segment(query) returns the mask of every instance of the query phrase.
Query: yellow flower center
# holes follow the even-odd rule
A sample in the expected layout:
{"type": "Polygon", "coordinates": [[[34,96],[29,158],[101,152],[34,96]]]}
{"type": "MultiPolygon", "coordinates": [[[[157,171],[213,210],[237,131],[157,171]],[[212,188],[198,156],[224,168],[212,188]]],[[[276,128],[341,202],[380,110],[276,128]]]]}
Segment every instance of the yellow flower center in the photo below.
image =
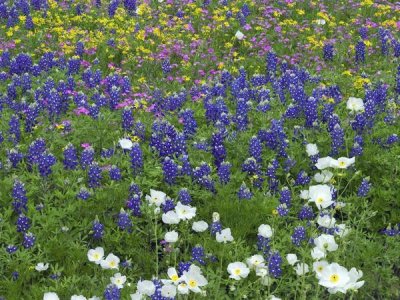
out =
{"type": "Polygon", "coordinates": [[[100,258],[100,255],[97,253],[94,254],[94,259],[97,260],[100,258]]]}
{"type": "Polygon", "coordinates": [[[333,283],[338,283],[338,282],[340,278],[338,274],[333,274],[329,277],[329,281],[333,283]]]}
{"type": "Polygon", "coordinates": [[[193,279],[190,279],[188,283],[191,288],[195,288],[197,285],[197,281],[193,279]]]}
{"type": "Polygon", "coordinates": [[[322,272],[323,270],[323,266],[318,266],[317,268],[318,272],[322,272]]]}
{"type": "Polygon", "coordinates": [[[340,167],[343,167],[347,164],[343,161],[340,161],[339,164],[340,167]]]}
{"type": "Polygon", "coordinates": [[[316,199],[316,203],[320,204],[323,203],[324,200],[323,197],[319,197],[316,199]]]}
{"type": "Polygon", "coordinates": [[[113,268],[114,267],[116,266],[116,262],[115,261],[111,261],[109,264],[109,266],[113,268]]]}
{"type": "Polygon", "coordinates": [[[239,269],[235,269],[234,272],[235,275],[240,275],[241,274],[241,270],[239,269]]]}
{"type": "Polygon", "coordinates": [[[171,276],[171,280],[175,282],[175,280],[176,282],[179,278],[177,274],[175,274],[171,276]]]}

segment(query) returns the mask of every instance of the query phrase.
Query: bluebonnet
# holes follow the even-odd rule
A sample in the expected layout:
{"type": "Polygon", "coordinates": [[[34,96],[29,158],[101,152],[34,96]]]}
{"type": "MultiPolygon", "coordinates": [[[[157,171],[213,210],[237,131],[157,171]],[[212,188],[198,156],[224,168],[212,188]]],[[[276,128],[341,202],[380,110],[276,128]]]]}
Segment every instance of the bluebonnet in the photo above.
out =
{"type": "Polygon", "coordinates": [[[365,43],[362,41],[358,41],[355,47],[356,56],[355,54],[355,59],[356,63],[363,62],[365,62],[365,43]]]}
{"type": "Polygon", "coordinates": [[[121,294],[120,290],[117,286],[113,284],[108,284],[103,294],[104,298],[107,300],[120,300],[121,298],[121,294]]]}
{"type": "Polygon", "coordinates": [[[94,155],[95,153],[93,148],[91,147],[87,147],[89,148],[85,148],[82,153],[81,156],[80,162],[82,169],[85,169],[93,163],[94,159],[94,155]]]}
{"type": "Polygon", "coordinates": [[[23,236],[23,240],[22,244],[24,248],[28,249],[33,247],[35,245],[36,239],[35,235],[33,233],[29,232],[25,232],[23,236]]]}
{"type": "Polygon", "coordinates": [[[325,44],[323,48],[323,56],[325,61],[331,61],[333,60],[334,52],[334,48],[332,44],[325,44]]]}
{"type": "Polygon", "coordinates": [[[289,206],[290,208],[291,204],[292,197],[290,189],[288,187],[284,187],[281,189],[279,202],[282,204],[286,204],[288,208],[289,206]]]}
{"type": "Polygon", "coordinates": [[[368,178],[363,178],[363,179],[358,189],[357,194],[358,197],[365,197],[367,196],[369,192],[371,187],[371,183],[369,182],[369,178],[367,177],[368,178]]]}
{"type": "Polygon", "coordinates": [[[75,170],[78,165],[78,157],[76,149],[70,142],[64,149],[63,153],[64,157],[63,164],[64,164],[64,168],[68,170],[75,170]]]}
{"type": "Polygon", "coordinates": [[[90,188],[98,187],[101,185],[102,175],[102,171],[98,163],[94,162],[89,166],[88,173],[88,184],[90,188]]]}
{"type": "Polygon", "coordinates": [[[281,277],[282,273],[281,265],[282,263],[282,259],[280,254],[278,253],[280,252],[274,252],[270,255],[268,263],[268,267],[269,273],[273,276],[271,277],[277,278],[281,277]]]}
{"type": "Polygon", "coordinates": [[[12,203],[13,208],[15,213],[19,214],[27,210],[27,202],[28,200],[26,195],[26,191],[24,185],[21,181],[15,179],[12,191],[12,196],[14,201],[12,203]]]}
{"type": "Polygon", "coordinates": [[[109,173],[110,179],[114,181],[118,181],[121,180],[122,177],[121,172],[119,168],[116,166],[114,165],[110,167],[109,173]]]}
{"type": "Polygon", "coordinates": [[[77,198],[85,201],[90,198],[91,194],[90,193],[86,188],[82,187],[79,191],[76,196],[77,198]]]}
{"type": "Polygon", "coordinates": [[[93,239],[98,240],[102,239],[104,235],[104,225],[101,223],[100,223],[98,219],[97,219],[93,221],[92,228],[92,235],[93,239]]]}
{"type": "Polygon", "coordinates": [[[131,210],[133,216],[139,217],[142,215],[141,210],[141,200],[139,194],[134,194],[130,196],[126,202],[126,207],[131,210]]]}
{"type": "Polygon", "coordinates": [[[311,207],[307,205],[303,205],[298,214],[298,218],[301,220],[310,220],[314,219],[314,213],[312,207],[311,207]]]}
{"type": "Polygon", "coordinates": [[[192,201],[192,199],[187,188],[182,188],[178,193],[178,201],[185,205],[190,205],[192,201]]]}
{"type": "Polygon", "coordinates": [[[262,160],[262,144],[258,137],[256,136],[252,136],[254,137],[251,137],[249,145],[249,155],[257,160],[257,162],[261,162],[262,160]]]}
{"type": "Polygon", "coordinates": [[[134,122],[134,120],[131,109],[128,107],[127,107],[122,110],[122,129],[125,131],[129,131],[133,128],[134,122]]]}
{"type": "Polygon", "coordinates": [[[20,123],[19,119],[17,115],[12,115],[12,116],[9,122],[9,131],[8,129],[9,135],[9,139],[15,144],[19,143],[21,136],[20,123]]]}
{"type": "Polygon", "coordinates": [[[23,160],[24,156],[23,154],[16,149],[12,149],[7,151],[8,160],[11,162],[12,168],[16,168],[21,161],[23,160]]]}
{"type": "Polygon", "coordinates": [[[168,157],[165,157],[163,162],[162,165],[164,180],[167,184],[172,185],[176,182],[176,179],[178,175],[178,166],[173,160],[168,157]]]}
{"type": "Polygon", "coordinates": [[[306,240],[306,231],[304,227],[302,226],[298,226],[294,228],[294,232],[291,237],[292,243],[297,246],[300,246],[301,242],[306,240]]]}
{"type": "Polygon", "coordinates": [[[242,183],[237,194],[239,200],[247,200],[251,199],[253,195],[249,188],[247,187],[245,183],[242,183]]]}
{"type": "Polygon", "coordinates": [[[16,222],[17,232],[24,232],[28,231],[31,226],[31,222],[29,218],[23,214],[20,214],[16,222]]]}
{"type": "Polygon", "coordinates": [[[129,232],[133,231],[132,230],[132,227],[133,225],[131,220],[128,214],[122,209],[118,215],[118,218],[117,223],[118,227],[122,230],[126,230],[129,232]]]}
{"type": "Polygon", "coordinates": [[[164,213],[166,213],[167,212],[175,209],[175,205],[172,199],[171,199],[167,197],[167,198],[164,204],[161,205],[163,206],[161,206],[164,213]]]}
{"type": "Polygon", "coordinates": [[[219,178],[221,184],[227,184],[230,180],[231,170],[232,164],[228,162],[223,161],[220,165],[218,169],[217,174],[219,178]]]}
{"type": "Polygon", "coordinates": [[[6,248],[6,252],[10,254],[11,254],[15,253],[18,249],[18,246],[14,245],[8,245],[6,248]]]}
{"type": "Polygon", "coordinates": [[[143,154],[139,144],[134,142],[130,153],[131,161],[131,165],[132,171],[134,175],[137,175],[142,172],[143,166],[144,165],[143,158],[143,154]]]}
{"type": "Polygon", "coordinates": [[[204,248],[200,246],[197,246],[192,248],[192,256],[191,261],[194,262],[196,261],[197,262],[202,265],[204,265],[206,264],[205,259],[205,255],[204,248]]]}

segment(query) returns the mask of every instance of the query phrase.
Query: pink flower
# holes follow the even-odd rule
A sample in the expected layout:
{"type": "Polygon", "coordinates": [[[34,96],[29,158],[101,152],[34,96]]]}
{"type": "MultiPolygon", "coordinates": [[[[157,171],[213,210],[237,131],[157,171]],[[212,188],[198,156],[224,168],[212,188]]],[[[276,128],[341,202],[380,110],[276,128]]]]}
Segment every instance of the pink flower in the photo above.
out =
{"type": "Polygon", "coordinates": [[[85,149],[92,147],[91,146],[91,144],[89,143],[82,143],[81,146],[82,147],[85,149]]]}
{"type": "Polygon", "coordinates": [[[74,110],[74,112],[76,115],[80,115],[82,114],[87,115],[89,114],[89,110],[84,107],[78,107],[78,108],[74,110]]]}

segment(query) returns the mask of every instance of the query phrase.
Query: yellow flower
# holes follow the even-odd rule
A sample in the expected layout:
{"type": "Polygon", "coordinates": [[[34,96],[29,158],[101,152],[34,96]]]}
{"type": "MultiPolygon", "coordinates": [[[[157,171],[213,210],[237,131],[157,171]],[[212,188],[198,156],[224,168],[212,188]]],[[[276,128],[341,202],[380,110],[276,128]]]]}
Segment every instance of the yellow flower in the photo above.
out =
{"type": "Polygon", "coordinates": [[[351,71],[349,70],[345,70],[347,71],[343,71],[342,74],[343,75],[352,76],[351,71]]]}
{"type": "Polygon", "coordinates": [[[57,129],[62,130],[66,127],[62,124],[57,124],[56,127],[57,129]]]}
{"type": "Polygon", "coordinates": [[[297,9],[296,11],[298,15],[304,15],[305,14],[304,10],[300,9],[297,9]]]}

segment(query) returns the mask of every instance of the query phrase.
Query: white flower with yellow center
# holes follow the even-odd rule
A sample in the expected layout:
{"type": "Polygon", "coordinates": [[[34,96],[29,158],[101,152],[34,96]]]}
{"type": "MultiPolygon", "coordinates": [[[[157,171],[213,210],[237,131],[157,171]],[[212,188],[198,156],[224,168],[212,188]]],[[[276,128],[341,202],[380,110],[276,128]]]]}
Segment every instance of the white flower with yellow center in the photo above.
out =
{"type": "Polygon", "coordinates": [[[103,269],[117,269],[119,268],[119,264],[120,260],[118,257],[111,253],[103,260],[102,260],[100,264],[103,269]]]}
{"type": "MultiPolygon", "coordinates": [[[[192,264],[189,269],[189,271],[184,271],[182,277],[183,280],[186,284],[189,290],[195,293],[199,293],[202,291],[201,288],[202,287],[208,284],[208,283],[207,279],[203,276],[200,268],[195,265],[192,264]]],[[[179,291],[179,287],[178,285],[178,289],[179,291]]]]}
{"type": "Polygon", "coordinates": [[[311,251],[311,255],[314,260],[318,260],[322,258],[325,258],[326,256],[326,252],[321,250],[320,248],[316,247],[314,247],[311,251]]]}
{"type": "Polygon", "coordinates": [[[355,157],[349,158],[343,157],[341,157],[336,160],[333,160],[331,163],[331,167],[336,168],[343,169],[347,169],[347,168],[355,163],[355,157]]]}
{"type": "Polygon", "coordinates": [[[172,267],[171,267],[167,269],[167,274],[169,278],[170,279],[163,279],[161,280],[163,284],[169,284],[173,283],[173,284],[177,285],[182,281],[178,274],[176,269],[172,267]]]}
{"type": "Polygon", "coordinates": [[[331,292],[335,292],[334,290],[339,288],[343,288],[349,283],[350,279],[349,273],[347,269],[343,267],[336,263],[332,263],[332,264],[325,266],[325,267],[321,273],[320,276],[319,280],[319,284],[330,289],[332,289],[331,292]]]}
{"type": "Polygon", "coordinates": [[[155,205],[158,207],[165,203],[166,199],[166,194],[163,192],[150,189],[150,196],[148,195],[146,195],[145,199],[148,201],[150,205],[155,205]]]}
{"type": "Polygon", "coordinates": [[[331,189],[328,185],[316,185],[314,186],[310,186],[309,189],[309,202],[315,202],[316,205],[318,209],[325,208],[326,208],[333,204],[332,198],[331,189]]]}
{"type": "Polygon", "coordinates": [[[42,271],[46,271],[49,267],[49,263],[46,263],[46,264],[42,262],[38,263],[35,267],[35,270],[40,272],[42,271]]]}
{"type": "Polygon", "coordinates": [[[104,249],[101,247],[97,247],[94,249],[90,249],[87,254],[88,260],[97,264],[100,264],[103,259],[104,255],[104,249]]]}
{"type": "Polygon", "coordinates": [[[323,261],[318,261],[313,263],[313,269],[316,273],[317,278],[319,279],[326,266],[328,266],[329,265],[327,261],[321,260],[323,261]]]}
{"type": "Polygon", "coordinates": [[[117,273],[112,277],[110,279],[111,283],[115,285],[120,289],[122,289],[126,281],[126,276],[122,276],[121,273],[117,273]]]}
{"type": "Polygon", "coordinates": [[[324,215],[324,216],[319,215],[317,219],[317,223],[322,227],[328,228],[332,228],[335,227],[336,220],[335,218],[328,215],[324,215]]]}
{"type": "Polygon", "coordinates": [[[121,139],[120,138],[119,143],[120,147],[125,150],[131,150],[133,146],[133,142],[129,139],[125,138],[121,139]]]}
{"type": "Polygon", "coordinates": [[[336,251],[338,249],[338,245],[335,241],[334,236],[325,234],[321,234],[320,236],[314,239],[314,243],[317,248],[326,253],[327,251],[330,252],[336,251]]]}
{"type": "Polygon", "coordinates": [[[180,220],[180,219],[176,212],[174,211],[168,211],[162,215],[162,219],[163,223],[171,225],[172,224],[179,224],[180,220]]]}
{"type": "Polygon", "coordinates": [[[229,277],[236,280],[240,280],[242,278],[246,278],[248,275],[250,271],[250,269],[244,263],[240,262],[233,262],[235,263],[230,263],[227,268],[227,270],[230,275],[229,277]]]}
{"type": "Polygon", "coordinates": [[[187,205],[184,205],[180,202],[178,202],[175,208],[175,211],[178,216],[181,220],[189,220],[196,216],[196,207],[192,207],[187,205]]]}
{"type": "Polygon", "coordinates": [[[59,299],[58,295],[54,292],[46,292],[48,293],[44,293],[43,298],[43,300],[59,300],[59,299]]]}
{"type": "Polygon", "coordinates": [[[250,268],[256,269],[265,266],[264,261],[265,261],[263,256],[261,255],[253,255],[246,260],[247,264],[250,268]]]}

